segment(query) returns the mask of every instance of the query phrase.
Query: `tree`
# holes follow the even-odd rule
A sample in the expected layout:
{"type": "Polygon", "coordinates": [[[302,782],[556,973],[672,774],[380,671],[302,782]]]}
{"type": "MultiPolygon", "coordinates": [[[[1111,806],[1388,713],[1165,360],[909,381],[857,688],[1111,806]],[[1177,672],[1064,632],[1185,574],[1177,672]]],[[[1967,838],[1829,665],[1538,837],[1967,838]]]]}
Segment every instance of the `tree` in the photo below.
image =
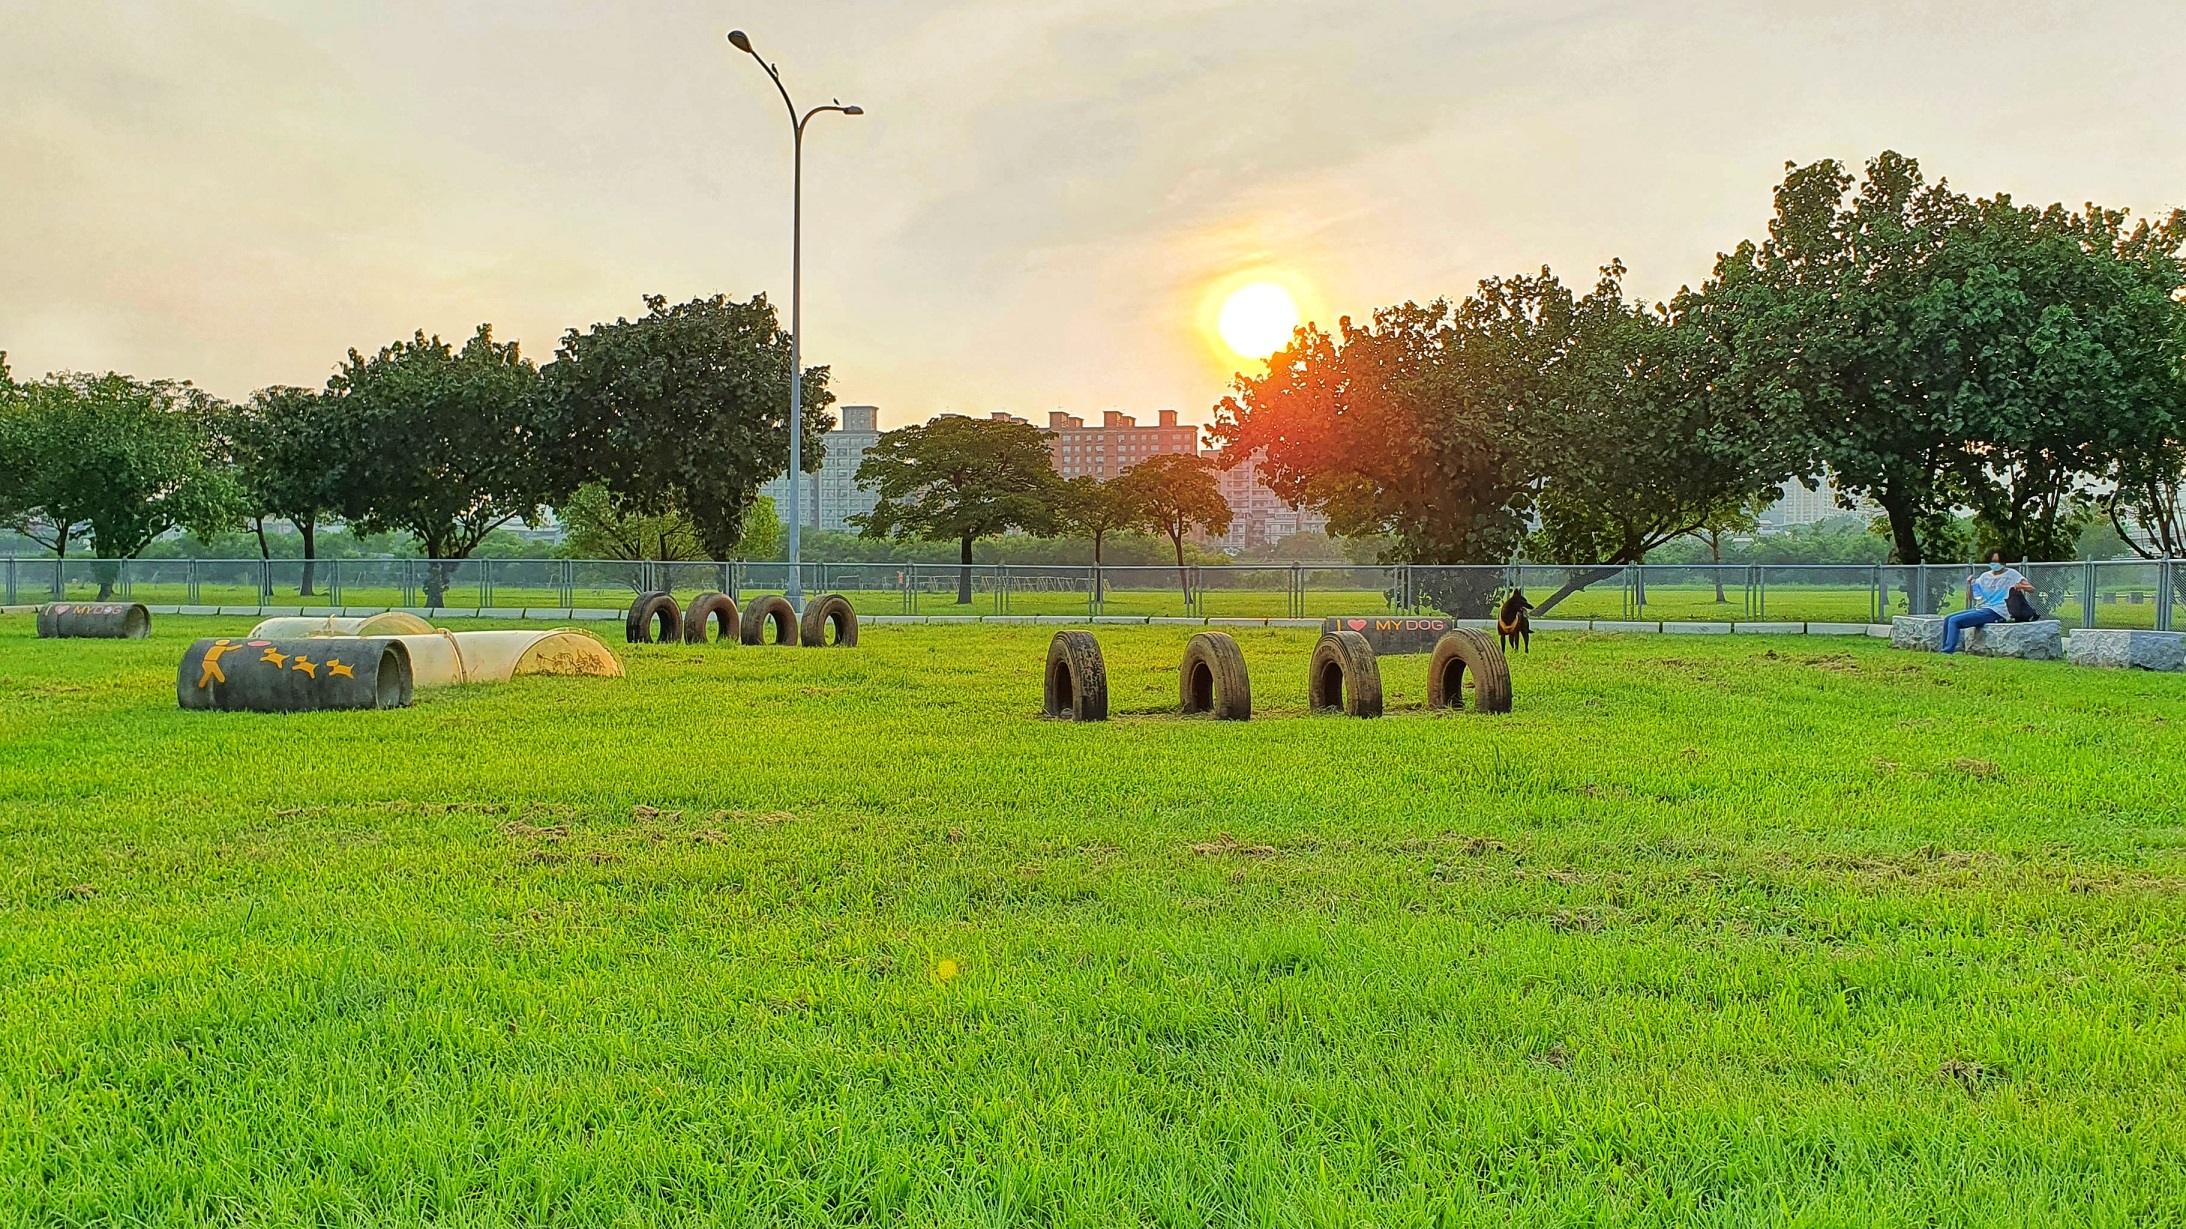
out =
{"type": "Polygon", "coordinates": [[[1053,468],[1046,431],[1021,422],[942,415],[925,424],[883,433],[861,462],[855,481],[875,491],[879,499],[873,512],[848,518],[869,538],[897,537],[957,541],[960,545],[959,605],[971,603],[973,545],[977,540],[1016,529],[1043,535],[1055,530],[1064,489],[1053,468]]]}
{"type": "MultiPolygon", "coordinates": [[[[105,375],[55,374],[28,385],[15,386],[0,406],[0,511],[7,525],[65,558],[70,540],[88,535],[97,558],[114,561],[133,557],[155,538],[179,526],[210,535],[240,517],[241,490],[231,474],[213,462],[213,425],[220,403],[186,382],[142,382],[111,372],[105,375]]],[[[100,599],[110,597],[120,570],[116,566],[99,569],[100,599]]]]}
{"type": "Polygon", "coordinates": [[[1196,528],[1217,536],[1229,530],[1233,512],[1220,490],[1212,462],[1192,454],[1160,454],[1146,458],[1125,470],[1112,482],[1121,489],[1120,499],[1131,512],[1134,522],[1169,538],[1174,548],[1180,586],[1190,598],[1183,549],[1184,537],[1196,528]]]}
{"type": "Polygon", "coordinates": [[[2185,211],[2158,222],[2132,224],[2121,210],[2022,207],[2000,196],[1971,202],[1966,220],[1946,238],[1915,342],[1936,354],[1937,382],[1961,413],[1967,438],[1947,459],[1947,490],[1975,514],[1980,554],[2002,549],[2009,558],[2070,559],[2085,526],[2097,517],[2095,483],[2130,485],[2150,458],[2186,435],[2186,381],[2178,361],[2186,346],[2185,211]]]}
{"type": "Polygon", "coordinates": [[[411,342],[396,342],[367,357],[354,350],[327,386],[345,426],[348,456],[341,471],[342,512],[364,532],[409,531],[432,562],[426,577],[427,605],[440,605],[457,560],[466,558],[490,532],[519,518],[536,519],[550,492],[551,475],[542,460],[536,369],[521,356],[516,343],[496,343],[487,324],[458,350],[419,331],[411,342]]]}
{"type": "Polygon", "coordinates": [[[1096,577],[1095,601],[1101,600],[1099,570],[1102,565],[1105,540],[1110,534],[1131,528],[1139,522],[1138,510],[1131,490],[1123,485],[1120,479],[1105,481],[1089,476],[1082,476],[1065,482],[1058,502],[1058,523],[1063,532],[1082,534],[1091,541],[1096,577]]]}
{"type": "MultiPolygon", "coordinates": [[[[1606,267],[1595,290],[1556,314],[1569,322],[1568,332],[1541,354],[1541,394],[1532,400],[1522,429],[1536,486],[1537,527],[1527,541],[1529,559],[1582,566],[1534,608],[1537,615],[1552,609],[1569,594],[1645,559],[1648,552],[1749,506],[1764,506],[1799,465],[1802,448],[1755,403],[1721,380],[1729,359],[1723,346],[1693,319],[1706,306],[1689,293],[1655,308],[1625,301],[1620,284],[1622,265],[1606,267]]],[[[1544,296],[1568,294],[1551,285],[1544,296]]]]}
{"type": "Polygon", "coordinates": [[[1348,538],[1390,534],[1390,561],[1435,564],[1506,562],[1525,532],[1531,497],[1519,450],[1519,421],[1538,383],[1537,333],[1558,328],[1540,282],[1522,278],[1483,282],[1479,294],[1454,307],[1445,301],[1380,309],[1364,328],[1343,317],[1334,336],[1309,324],[1255,377],[1242,377],[1219,406],[1209,432],[1228,456],[1262,455],[1261,474],[1272,490],[1295,505],[1320,508],[1329,515],[1331,532],[1348,538]]]}
{"type": "MultiPolygon", "coordinates": [[[[687,513],[705,551],[722,560],[735,554],[760,486],[787,471],[790,347],[764,295],[740,303],[719,295],[672,306],[661,296],[646,297],[647,315],[566,333],[555,360],[542,372],[555,483],[565,494],[586,482],[600,482],[637,515],[660,516],[680,507],[687,513]]],[[[802,457],[806,471],[816,473],[824,456],[824,432],[832,426],[827,367],[804,372],[802,457]]]]}
{"type": "Polygon", "coordinates": [[[276,386],[257,391],[247,405],[226,417],[226,430],[263,558],[270,558],[264,523],[269,517],[291,521],[300,536],[304,560],[298,592],[306,597],[315,593],[318,520],[338,508],[342,499],[342,469],[350,450],[338,402],[316,390],[276,386]]]}
{"type": "Polygon", "coordinates": [[[1934,300],[1922,301],[1937,277],[1937,259],[1951,230],[1967,219],[1971,204],[1942,183],[1927,184],[1916,161],[1887,151],[1868,163],[1858,187],[1834,159],[1786,169],[1766,242],[1747,242],[1719,259],[1714,275],[1697,296],[1706,304],[1699,318],[1733,356],[1724,380],[1753,402],[1787,414],[1812,447],[1814,465],[1829,468],[1846,500],[1867,496],[1887,513],[1898,563],[1921,563],[1932,553],[1929,539],[1952,505],[1945,468],[1968,434],[1962,412],[1937,378],[1935,337],[1934,300]]]}
{"type": "Polygon", "coordinates": [[[1773,500],[1766,494],[1721,505],[1707,514],[1691,535],[1705,544],[1710,556],[1717,604],[1725,604],[1727,599],[1722,573],[1723,560],[1723,545],[1726,535],[1755,532],[1759,525],[1759,515],[1773,500]]]}
{"type": "Polygon", "coordinates": [[[783,551],[783,522],[771,497],[761,496],[756,498],[744,517],[741,534],[736,546],[735,557],[747,560],[770,560],[780,558],[783,551]]]}
{"type": "Polygon", "coordinates": [[[582,485],[555,509],[565,531],[560,551],[566,557],[578,559],[684,561],[703,559],[704,551],[688,515],[677,507],[656,515],[637,512],[625,500],[597,482],[582,485]]]}
{"type": "MultiPolygon", "coordinates": [[[[1535,560],[1579,565],[1538,611],[1698,527],[1711,510],[1776,486],[1801,451],[1768,429],[1767,405],[1718,386],[1726,348],[1691,319],[1700,306],[1689,296],[1653,309],[1624,300],[1620,264],[1610,264],[1593,292],[1577,298],[1551,273],[1485,281],[1463,302],[1383,308],[1367,330],[1342,321],[1340,341],[1311,328],[1219,406],[1212,434],[1234,448],[1263,448],[1272,486],[1288,499],[1325,508],[1340,535],[1392,533],[1397,562],[1507,563],[1523,549],[1535,560]]],[[[1472,574],[1429,574],[1421,586],[1443,610],[1486,615],[1494,583],[1472,574]]]]}

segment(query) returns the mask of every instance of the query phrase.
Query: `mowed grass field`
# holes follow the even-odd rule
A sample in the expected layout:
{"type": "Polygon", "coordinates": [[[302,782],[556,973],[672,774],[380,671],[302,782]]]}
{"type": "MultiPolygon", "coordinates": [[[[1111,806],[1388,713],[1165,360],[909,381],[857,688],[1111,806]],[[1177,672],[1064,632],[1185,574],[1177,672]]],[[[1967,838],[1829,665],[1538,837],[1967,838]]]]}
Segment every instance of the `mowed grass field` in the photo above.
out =
{"type": "Polygon", "coordinates": [[[0,618],[0,1224],[2147,1225],[2186,1221],[2186,679],[1897,653],[1870,639],[1541,635],[1514,667],[1517,710],[1506,718],[1423,713],[1424,658],[1384,659],[1391,715],[1372,721],[1303,712],[1309,632],[1243,631],[1258,709],[1249,725],[1170,716],[1186,628],[1103,628],[1117,719],[1087,726],[1038,719],[1046,627],[868,627],[860,649],[626,648],[629,678],[430,691],[406,712],[272,716],[179,712],[173,668],[191,637],[243,631],[238,621],[163,619],[148,643],[38,642],[25,616],[0,618]]]}

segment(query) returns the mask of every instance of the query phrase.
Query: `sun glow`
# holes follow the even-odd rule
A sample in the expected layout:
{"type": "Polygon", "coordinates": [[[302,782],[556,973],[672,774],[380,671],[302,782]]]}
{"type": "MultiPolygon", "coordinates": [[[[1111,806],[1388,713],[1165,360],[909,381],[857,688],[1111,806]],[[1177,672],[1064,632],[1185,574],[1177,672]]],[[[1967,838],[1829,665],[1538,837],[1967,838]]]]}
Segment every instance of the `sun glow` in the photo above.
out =
{"type": "Polygon", "coordinates": [[[1274,281],[1257,281],[1234,290],[1222,301],[1216,329],[1226,345],[1240,358],[1264,360],[1288,343],[1301,318],[1297,304],[1288,288],[1274,281]]]}

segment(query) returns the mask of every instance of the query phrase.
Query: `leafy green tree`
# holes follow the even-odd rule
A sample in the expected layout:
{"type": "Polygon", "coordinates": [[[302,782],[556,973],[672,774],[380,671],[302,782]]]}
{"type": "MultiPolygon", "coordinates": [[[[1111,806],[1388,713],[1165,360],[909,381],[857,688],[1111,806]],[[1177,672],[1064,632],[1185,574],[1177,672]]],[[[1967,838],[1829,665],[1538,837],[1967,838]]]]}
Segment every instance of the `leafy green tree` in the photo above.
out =
{"type": "Polygon", "coordinates": [[[1181,588],[1190,595],[1184,555],[1184,538],[1196,529],[1217,535],[1227,532],[1232,522],[1232,510],[1221,493],[1212,462],[1192,454],[1156,454],[1131,466],[1112,481],[1120,489],[1119,500],[1130,512],[1135,524],[1166,536],[1172,544],[1181,588]]]}
{"type": "Polygon", "coordinates": [[[317,523],[342,503],[342,468],[350,451],[338,402],[317,390],[278,386],[257,391],[248,403],[226,417],[226,433],[246,498],[262,558],[271,558],[265,526],[267,518],[284,519],[294,525],[301,541],[303,564],[299,593],[307,597],[316,593],[317,523]]]}
{"type": "Polygon", "coordinates": [[[748,560],[769,560],[782,558],[785,551],[783,523],[772,498],[760,495],[745,515],[735,554],[737,558],[748,560]]]}
{"type": "MultiPolygon", "coordinates": [[[[1058,502],[1058,523],[1064,532],[1081,534],[1091,542],[1093,563],[1096,569],[1104,564],[1104,545],[1109,535],[1130,529],[1139,522],[1139,511],[1132,491],[1118,479],[1106,481],[1090,476],[1082,476],[1065,481],[1058,502]]],[[[1104,585],[1096,570],[1096,587],[1104,585]]],[[[1103,595],[1097,591],[1094,596],[1097,602],[1103,595]]]]}
{"type": "Polygon", "coordinates": [[[1724,503],[1710,512],[1690,535],[1706,545],[1712,565],[1716,604],[1726,604],[1727,598],[1722,572],[1724,561],[1723,545],[1728,535],[1753,533],[1759,528],[1759,515],[1774,501],[1765,494],[1724,503]]]}
{"type": "MultiPolygon", "coordinates": [[[[56,374],[12,390],[0,412],[0,512],[7,525],[65,558],[70,540],[87,535],[97,558],[116,561],[136,556],[156,537],[178,527],[211,534],[240,518],[241,490],[231,473],[214,462],[214,423],[220,403],[187,383],[138,380],[112,374],[56,374]]],[[[99,568],[100,598],[111,597],[119,565],[99,568]]]]}
{"type": "Polygon", "coordinates": [[[600,483],[584,483],[555,509],[565,531],[559,554],[578,559],[685,561],[702,559],[705,552],[688,515],[677,506],[658,514],[641,513],[600,483]]]}
{"type": "Polygon", "coordinates": [[[2097,517],[2096,480],[2116,488],[2186,433],[2186,381],[2179,362],[2186,347],[2185,211],[2160,221],[2132,223],[2121,210],[2025,207],[2001,196],[1971,202],[1965,219],[1946,239],[1918,320],[1929,332],[1914,334],[1915,344],[1935,355],[1936,382],[1961,414],[1966,438],[1948,457],[1947,490],[1976,516],[1979,554],[2001,549],[2009,558],[2070,559],[2083,529],[2097,517]]]}
{"type": "Polygon", "coordinates": [[[879,499],[873,512],[848,518],[868,538],[912,538],[960,543],[959,605],[971,603],[974,542],[1015,529],[1043,535],[1055,531],[1062,511],[1063,485],[1053,468],[1047,432],[1022,422],[943,415],[926,423],[883,433],[861,462],[855,481],[875,491],[879,499]]]}
{"type": "MultiPolygon", "coordinates": [[[[592,481],[603,484],[636,515],[661,516],[678,507],[686,512],[706,553],[723,560],[735,555],[760,486],[787,471],[790,347],[764,295],[740,302],[719,295],[670,306],[662,296],[647,296],[647,315],[569,332],[543,375],[549,443],[546,455],[564,491],[592,481]]],[[[827,367],[804,372],[802,457],[806,471],[817,471],[824,456],[824,432],[832,426],[827,367]]]]}
{"type": "Polygon", "coordinates": [[[342,514],[365,532],[408,531],[431,561],[426,582],[428,605],[440,605],[457,560],[466,559],[491,532],[517,519],[537,519],[551,492],[552,475],[543,460],[537,391],[539,374],[514,343],[496,343],[486,324],[459,350],[420,331],[410,342],[395,342],[369,357],[354,350],[327,386],[345,426],[348,454],[341,468],[342,514]]]}
{"type": "Polygon", "coordinates": [[[1889,151],[1870,161],[1855,191],[1853,177],[1832,159],[1786,170],[1767,241],[1744,243],[1721,259],[1697,298],[1705,305],[1697,318],[1733,355],[1723,380],[1748,399],[1789,416],[1812,445],[1814,464],[1829,468],[1846,498],[1868,497],[1889,519],[1897,562],[1924,562],[1938,545],[1922,536],[1947,516],[1953,499],[1946,474],[1952,455],[1968,437],[1965,415],[1938,379],[1936,348],[1916,341],[1949,323],[1931,317],[1939,259],[1950,232],[1969,217],[1970,202],[1941,183],[1929,184],[1914,160],[1889,151]]]}
{"type": "Polygon", "coordinates": [[[1721,378],[1729,360],[1725,348],[1693,321],[1698,304],[1689,293],[1661,308],[1626,302],[1620,284],[1622,265],[1611,264],[1592,293],[1569,304],[1570,331],[1541,356],[1543,392],[1532,403],[1523,429],[1535,482],[1539,525],[1527,542],[1529,559],[1583,566],[1534,608],[1537,614],[1550,610],[1571,592],[1645,559],[1649,552],[1746,507],[1765,504],[1803,460],[1797,441],[1721,378]]]}
{"type": "Polygon", "coordinates": [[[1558,302],[1542,279],[1484,281],[1478,294],[1454,306],[1445,301],[1384,308],[1364,327],[1342,318],[1334,335],[1309,325],[1256,376],[1242,377],[1219,406],[1209,432],[1229,456],[1261,455],[1262,480],[1292,504],[1320,508],[1329,515],[1331,533],[1350,538],[1390,534],[1390,561],[1424,563],[1499,563],[1509,560],[1524,535],[1531,499],[1519,428],[1539,387],[1539,335],[1559,332],[1558,302]]]}

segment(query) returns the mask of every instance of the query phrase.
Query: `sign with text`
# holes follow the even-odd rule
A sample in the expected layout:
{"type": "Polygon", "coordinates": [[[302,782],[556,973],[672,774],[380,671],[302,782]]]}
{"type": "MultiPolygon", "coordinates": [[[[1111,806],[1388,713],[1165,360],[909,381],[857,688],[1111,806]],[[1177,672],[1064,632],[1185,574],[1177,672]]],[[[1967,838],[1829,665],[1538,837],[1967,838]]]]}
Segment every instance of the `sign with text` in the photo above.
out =
{"type": "Polygon", "coordinates": [[[1360,633],[1378,656],[1431,653],[1439,639],[1452,629],[1452,621],[1444,616],[1370,615],[1326,618],[1323,624],[1324,632],[1346,630],[1360,633]]]}

